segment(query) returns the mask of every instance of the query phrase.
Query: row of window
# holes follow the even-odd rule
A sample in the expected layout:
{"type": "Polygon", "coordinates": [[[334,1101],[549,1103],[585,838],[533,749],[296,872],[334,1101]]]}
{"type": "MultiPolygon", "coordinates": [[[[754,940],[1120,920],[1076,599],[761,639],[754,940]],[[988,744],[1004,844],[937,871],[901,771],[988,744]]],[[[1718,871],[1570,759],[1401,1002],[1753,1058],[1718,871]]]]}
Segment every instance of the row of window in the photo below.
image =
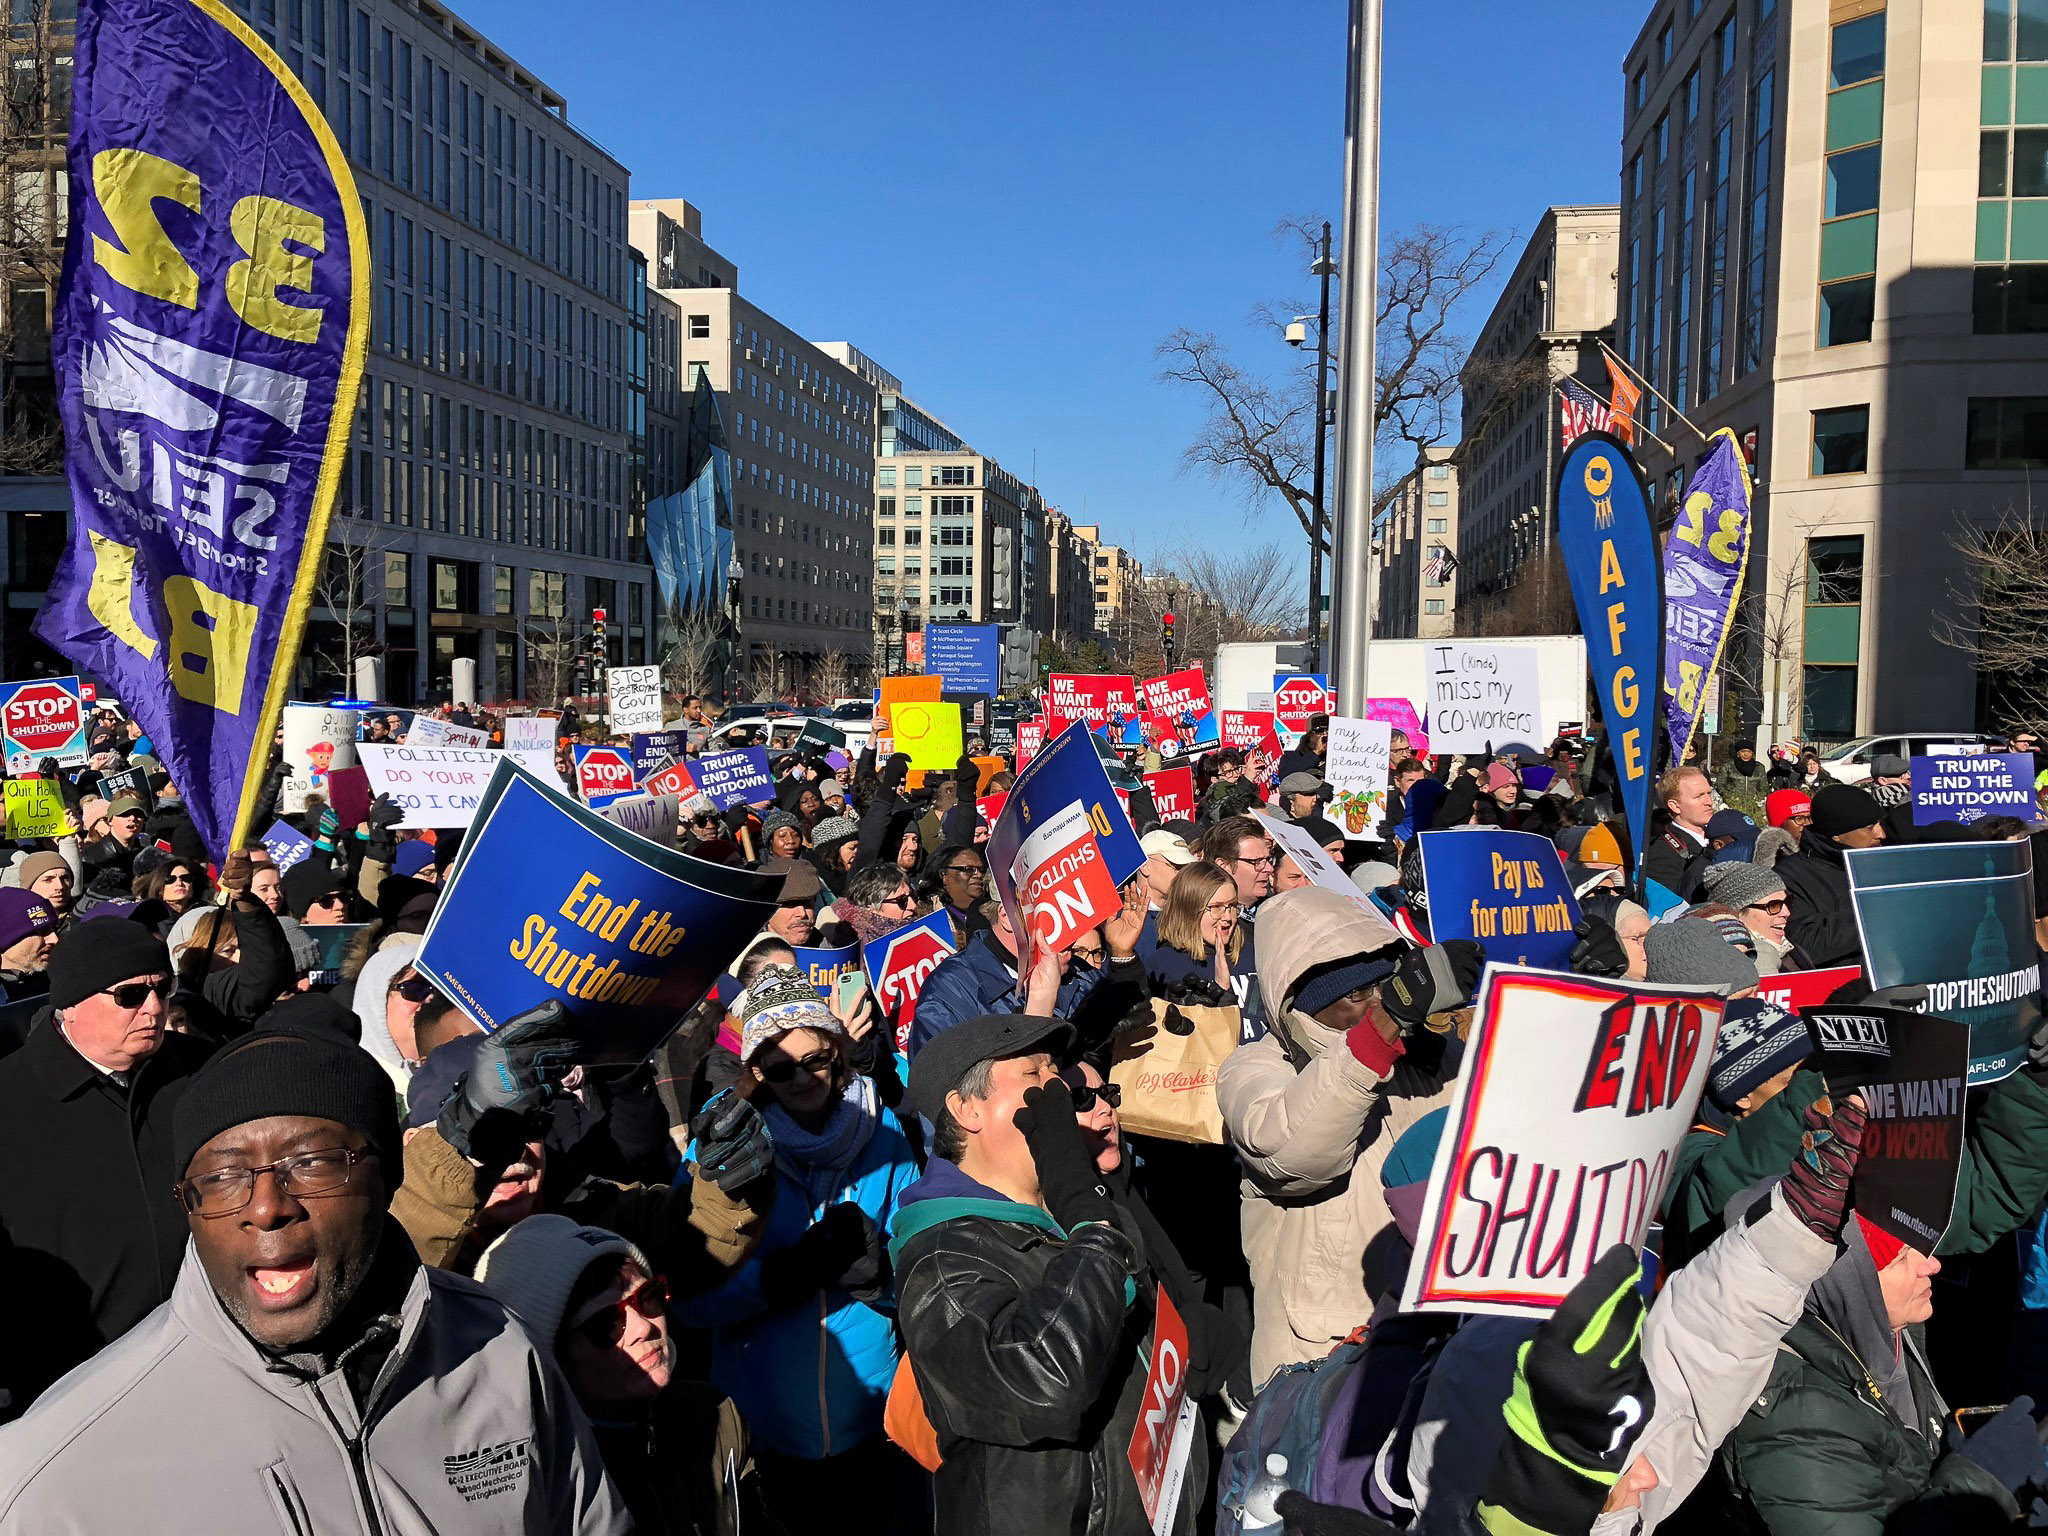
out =
{"type": "MultiPolygon", "coordinates": [[[[1963,467],[1969,470],[2027,470],[2048,468],[2048,397],[1978,397],[1968,401],[1963,467]]],[[[1810,474],[1817,476],[1867,473],[1869,466],[1870,408],[1866,403],[1813,412],[1810,474]]]]}
{"type": "MultiPolygon", "coordinates": [[[[941,465],[933,467],[932,486],[971,486],[975,484],[975,470],[973,465],[941,465]]],[[[925,483],[925,466],[907,465],[902,467],[902,485],[906,488],[921,488],[925,483]]],[[[898,470],[892,466],[878,470],[877,486],[884,489],[896,489],[898,470]]]]}

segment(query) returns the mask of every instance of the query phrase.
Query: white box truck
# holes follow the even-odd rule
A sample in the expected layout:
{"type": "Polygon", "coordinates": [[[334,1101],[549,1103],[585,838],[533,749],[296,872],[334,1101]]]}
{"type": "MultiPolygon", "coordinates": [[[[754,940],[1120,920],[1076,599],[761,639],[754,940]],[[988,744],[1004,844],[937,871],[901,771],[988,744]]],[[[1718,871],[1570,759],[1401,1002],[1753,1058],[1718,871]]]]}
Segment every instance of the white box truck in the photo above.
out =
{"type": "MultiPolygon", "coordinates": [[[[1537,651],[1541,704],[1541,738],[1530,744],[1540,749],[1554,739],[1561,723],[1587,721],[1589,679],[1584,638],[1576,635],[1474,639],[1373,639],[1367,654],[1368,697],[1407,698],[1427,718],[1432,648],[1469,644],[1527,646],[1537,651]]],[[[1211,686],[1217,708],[1248,709],[1254,696],[1271,694],[1275,674],[1299,670],[1306,659],[1306,645],[1299,642],[1236,642],[1218,647],[1211,686]]],[[[1340,714],[1355,702],[1339,699],[1340,714]]]]}

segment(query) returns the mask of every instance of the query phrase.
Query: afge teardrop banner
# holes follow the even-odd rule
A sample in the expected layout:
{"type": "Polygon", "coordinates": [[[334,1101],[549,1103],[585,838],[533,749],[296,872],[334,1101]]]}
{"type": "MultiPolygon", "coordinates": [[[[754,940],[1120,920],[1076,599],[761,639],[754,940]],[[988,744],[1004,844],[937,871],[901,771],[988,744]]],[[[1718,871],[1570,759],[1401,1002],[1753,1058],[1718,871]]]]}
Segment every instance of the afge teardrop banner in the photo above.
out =
{"type": "Polygon", "coordinates": [[[1633,857],[1639,866],[1647,845],[1662,618],[1658,559],[1648,511],[1648,497],[1638,467],[1621,443],[1605,433],[1589,433],[1576,441],[1563,457],[1557,491],[1558,535],[1586,645],[1631,838],[1633,857]]]}
{"type": "Polygon", "coordinates": [[[369,256],[361,204],[341,147],[291,70],[220,0],[79,0],[68,168],[70,223],[53,331],[53,356],[72,498],[71,536],[35,633],[117,694],[154,742],[207,847],[218,857],[243,841],[301,639],[343,465],[367,340],[369,256]]]}
{"type": "Polygon", "coordinates": [[[1662,675],[1665,720],[1674,762],[1681,762],[1709,699],[1705,684],[1719,663],[1746,569],[1750,524],[1751,484],[1741,447],[1730,428],[1716,431],[1707,455],[1694,474],[1663,553],[1664,625],[1662,675]]]}

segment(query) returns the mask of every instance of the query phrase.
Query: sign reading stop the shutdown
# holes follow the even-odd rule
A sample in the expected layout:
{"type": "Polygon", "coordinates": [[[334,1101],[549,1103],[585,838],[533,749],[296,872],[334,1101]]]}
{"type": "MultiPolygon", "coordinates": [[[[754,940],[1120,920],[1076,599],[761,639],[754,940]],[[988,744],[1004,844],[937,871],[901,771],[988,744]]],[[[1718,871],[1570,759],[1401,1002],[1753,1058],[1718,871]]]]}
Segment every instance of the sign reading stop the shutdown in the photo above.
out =
{"type": "Polygon", "coordinates": [[[1329,693],[1322,683],[1310,676],[1296,676],[1285,679],[1274,691],[1274,712],[1277,722],[1288,731],[1298,734],[1306,732],[1312,716],[1330,713],[1331,706],[1329,693]]]}
{"type": "Polygon", "coordinates": [[[9,775],[33,771],[40,760],[54,756],[61,766],[83,765],[87,760],[87,738],[80,684],[76,676],[0,683],[0,737],[4,737],[5,768],[9,775]]]}
{"type": "Polygon", "coordinates": [[[916,1005],[924,980],[944,960],[954,953],[950,920],[944,912],[938,912],[865,944],[862,957],[886,1020],[892,1020],[896,1051],[906,1050],[916,1005]]]}
{"type": "Polygon", "coordinates": [[[587,805],[595,808],[640,792],[629,755],[622,749],[607,745],[576,744],[574,754],[578,786],[587,805]]]}

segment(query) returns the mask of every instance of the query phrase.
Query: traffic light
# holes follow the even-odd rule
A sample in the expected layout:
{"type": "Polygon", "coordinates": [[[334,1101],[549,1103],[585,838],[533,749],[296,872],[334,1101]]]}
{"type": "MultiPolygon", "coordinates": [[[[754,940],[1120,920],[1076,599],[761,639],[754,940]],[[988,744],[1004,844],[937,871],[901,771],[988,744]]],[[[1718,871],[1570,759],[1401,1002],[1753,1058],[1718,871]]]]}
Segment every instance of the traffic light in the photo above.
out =
{"type": "Polygon", "coordinates": [[[1175,617],[1171,611],[1163,612],[1161,618],[1162,631],[1161,640],[1164,659],[1170,665],[1176,658],[1175,617]]]}
{"type": "Polygon", "coordinates": [[[594,667],[600,672],[608,666],[608,650],[606,638],[606,625],[607,613],[604,608],[593,608],[592,613],[593,624],[592,645],[592,658],[594,667]]]}

